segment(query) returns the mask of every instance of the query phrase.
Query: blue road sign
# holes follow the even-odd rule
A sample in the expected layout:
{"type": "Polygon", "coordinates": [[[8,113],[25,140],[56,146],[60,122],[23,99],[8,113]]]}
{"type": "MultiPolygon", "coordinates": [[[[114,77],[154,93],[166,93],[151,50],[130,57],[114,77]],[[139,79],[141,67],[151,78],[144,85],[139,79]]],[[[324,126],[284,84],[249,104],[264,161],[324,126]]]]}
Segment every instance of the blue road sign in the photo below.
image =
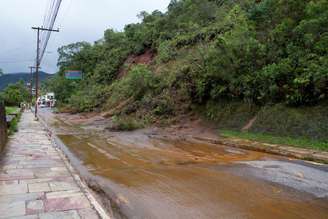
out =
{"type": "Polygon", "coordinates": [[[66,79],[73,80],[81,80],[82,78],[82,71],[70,70],[68,71],[66,71],[65,74],[66,79]]]}

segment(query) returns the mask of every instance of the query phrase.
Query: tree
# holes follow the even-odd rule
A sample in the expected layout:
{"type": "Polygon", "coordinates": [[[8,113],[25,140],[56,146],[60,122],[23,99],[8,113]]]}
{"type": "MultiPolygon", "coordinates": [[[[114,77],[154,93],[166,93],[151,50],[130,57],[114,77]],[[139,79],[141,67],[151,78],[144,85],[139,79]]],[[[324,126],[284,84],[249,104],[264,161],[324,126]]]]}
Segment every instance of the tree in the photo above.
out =
{"type": "Polygon", "coordinates": [[[75,43],[60,47],[58,51],[59,56],[57,64],[61,69],[69,68],[73,68],[72,69],[76,68],[80,70],[83,59],[88,57],[82,57],[81,55],[83,51],[84,50],[91,47],[90,43],[84,42],[78,42],[76,43],[75,43]]]}
{"type": "MultiPolygon", "coordinates": [[[[245,101],[254,104],[283,103],[291,105],[309,105],[318,103],[328,98],[328,11],[328,0],[246,0],[171,0],[167,12],[143,12],[139,13],[140,22],[126,25],[123,31],[106,30],[102,39],[93,44],[81,42],[60,47],[58,64],[60,68],[59,76],[54,78],[50,85],[57,85],[52,89],[58,91],[58,99],[67,104],[75,103],[74,107],[83,110],[92,110],[96,108],[107,107],[105,99],[122,93],[121,86],[115,85],[119,81],[118,74],[122,72],[124,82],[118,83],[134,92],[139,88],[134,82],[143,77],[126,80],[126,72],[131,66],[144,61],[143,53],[150,51],[156,62],[149,62],[150,70],[159,75],[163,75],[163,82],[177,78],[174,86],[167,85],[166,90],[172,90],[185,87],[189,97],[184,99],[201,104],[223,100],[245,101]],[[83,80],[76,82],[67,81],[63,76],[64,71],[70,68],[84,71],[83,80]]],[[[153,96],[159,95],[154,90],[149,89],[153,96]]],[[[164,97],[165,91],[161,91],[164,97]]]]}
{"type": "Polygon", "coordinates": [[[78,84],[77,83],[79,82],[72,81],[67,79],[62,75],[56,74],[55,76],[49,79],[44,83],[43,87],[45,91],[50,91],[55,93],[56,95],[56,101],[57,99],[59,105],[63,104],[67,104],[70,97],[74,92],[76,92],[78,84]]]}
{"type": "Polygon", "coordinates": [[[4,75],[2,74],[4,74],[2,69],[0,67],[0,77],[4,75]]]}
{"type": "Polygon", "coordinates": [[[20,81],[15,84],[11,84],[7,86],[0,96],[4,101],[6,105],[11,106],[19,106],[21,102],[26,102],[29,100],[30,96],[28,89],[25,86],[23,81],[20,81]]]}

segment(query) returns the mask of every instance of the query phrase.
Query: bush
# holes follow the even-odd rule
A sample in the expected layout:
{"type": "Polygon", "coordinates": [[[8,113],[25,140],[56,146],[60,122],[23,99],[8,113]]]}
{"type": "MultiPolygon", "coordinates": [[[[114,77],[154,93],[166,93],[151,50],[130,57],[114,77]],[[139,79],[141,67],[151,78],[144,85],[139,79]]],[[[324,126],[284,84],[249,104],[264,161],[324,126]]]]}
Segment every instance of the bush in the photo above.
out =
{"type": "Polygon", "coordinates": [[[158,95],[153,95],[151,94],[147,95],[140,101],[139,108],[145,109],[148,112],[153,114],[157,116],[163,116],[174,115],[175,105],[173,98],[170,93],[169,90],[165,89],[158,95]]]}
{"type": "Polygon", "coordinates": [[[130,131],[144,127],[143,123],[131,117],[125,116],[113,116],[112,119],[112,125],[109,127],[107,128],[113,131],[130,131]]]}
{"type": "Polygon", "coordinates": [[[9,125],[8,134],[11,135],[18,131],[18,124],[19,118],[17,118],[15,117],[10,123],[9,125]]]}
{"type": "Polygon", "coordinates": [[[169,61],[175,57],[176,55],[175,47],[172,45],[170,41],[165,41],[161,43],[158,48],[157,61],[160,63],[165,63],[169,61]]]}
{"type": "Polygon", "coordinates": [[[110,86],[109,91],[110,96],[108,102],[109,107],[112,107],[129,98],[131,98],[136,101],[142,99],[144,95],[148,92],[156,89],[159,82],[150,70],[146,66],[142,65],[137,65],[123,78],[115,82],[110,86]]]}
{"type": "Polygon", "coordinates": [[[11,135],[18,131],[18,123],[21,117],[21,112],[17,109],[19,108],[10,107],[6,107],[6,114],[15,113],[17,113],[17,117],[16,115],[9,124],[8,134],[11,135]]]}
{"type": "Polygon", "coordinates": [[[76,112],[89,112],[94,110],[102,105],[106,100],[106,90],[104,86],[98,85],[90,85],[89,84],[88,89],[85,89],[79,90],[70,97],[68,101],[69,104],[68,104],[71,109],[76,112]]]}

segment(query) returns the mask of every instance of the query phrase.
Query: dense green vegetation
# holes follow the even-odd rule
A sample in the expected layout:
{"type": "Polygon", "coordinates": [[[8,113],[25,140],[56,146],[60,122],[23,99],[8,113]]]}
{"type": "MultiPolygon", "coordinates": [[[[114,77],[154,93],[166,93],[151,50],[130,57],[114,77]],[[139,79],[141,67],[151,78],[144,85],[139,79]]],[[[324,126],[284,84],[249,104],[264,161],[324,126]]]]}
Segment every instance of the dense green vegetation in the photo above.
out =
{"type": "Polygon", "coordinates": [[[17,107],[6,107],[5,110],[6,108],[6,113],[7,115],[12,114],[16,114],[16,115],[11,121],[9,125],[8,132],[9,135],[11,135],[16,132],[18,131],[18,123],[20,119],[21,115],[20,109],[17,107]]]}
{"type": "MultiPolygon", "coordinates": [[[[6,88],[3,92],[0,92],[0,100],[2,104],[3,102],[6,107],[5,108],[5,114],[8,115],[15,115],[11,121],[10,120],[9,126],[7,130],[8,134],[10,135],[17,131],[18,129],[18,123],[20,119],[21,114],[19,109],[20,103],[28,101],[30,96],[28,91],[25,86],[23,81],[20,81],[15,84],[11,84],[8,86],[6,88]]],[[[0,145],[0,151],[1,149],[1,145],[0,145]]]]}
{"type": "MultiPolygon", "coordinates": [[[[219,117],[214,112],[218,103],[239,104],[247,105],[247,115],[243,119],[245,124],[247,120],[259,112],[262,107],[276,104],[289,107],[306,107],[320,105],[328,99],[328,0],[322,0],[245,0],[172,0],[166,13],[155,11],[150,14],[146,12],[139,13],[140,23],[127,25],[123,32],[116,32],[110,29],[106,31],[103,38],[92,45],[85,42],[81,42],[65,46],[59,49],[59,73],[47,83],[47,89],[56,92],[59,105],[75,112],[99,110],[114,110],[116,116],[128,115],[146,122],[153,122],[159,118],[168,118],[188,112],[201,106],[210,118],[219,117]],[[130,58],[150,52],[156,55],[151,64],[128,66],[127,61],[130,58]],[[64,78],[65,70],[83,70],[84,76],[82,81],[69,81],[64,78]]],[[[326,126],[322,126],[322,135],[327,136],[326,126]]],[[[310,137],[318,137],[309,133],[310,137]]]]}
{"type": "Polygon", "coordinates": [[[20,104],[24,102],[28,102],[30,99],[30,94],[23,81],[20,81],[14,84],[10,84],[1,92],[0,93],[0,99],[3,100],[6,106],[20,106],[20,104]]]}

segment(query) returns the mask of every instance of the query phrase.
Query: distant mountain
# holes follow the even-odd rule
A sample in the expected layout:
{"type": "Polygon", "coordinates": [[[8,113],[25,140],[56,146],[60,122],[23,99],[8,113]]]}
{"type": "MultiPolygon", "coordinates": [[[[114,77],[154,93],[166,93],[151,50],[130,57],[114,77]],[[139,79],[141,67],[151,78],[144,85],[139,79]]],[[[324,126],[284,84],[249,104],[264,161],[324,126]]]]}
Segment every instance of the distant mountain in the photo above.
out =
{"type": "MultiPolygon", "coordinates": [[[[31,77],[30,73],[11,73],[9,74],[5,74],[2,76],[0,76],[0,91],[2,90],[9,85],[9,84],[18,82],[18,81],[22,80],[25,82],[29,82],[31,77]]],[[[43,81],[53,76],[53,74],[49,74],[41,71],[39,74],[39,77],[40,81],[43,81]]]]}

